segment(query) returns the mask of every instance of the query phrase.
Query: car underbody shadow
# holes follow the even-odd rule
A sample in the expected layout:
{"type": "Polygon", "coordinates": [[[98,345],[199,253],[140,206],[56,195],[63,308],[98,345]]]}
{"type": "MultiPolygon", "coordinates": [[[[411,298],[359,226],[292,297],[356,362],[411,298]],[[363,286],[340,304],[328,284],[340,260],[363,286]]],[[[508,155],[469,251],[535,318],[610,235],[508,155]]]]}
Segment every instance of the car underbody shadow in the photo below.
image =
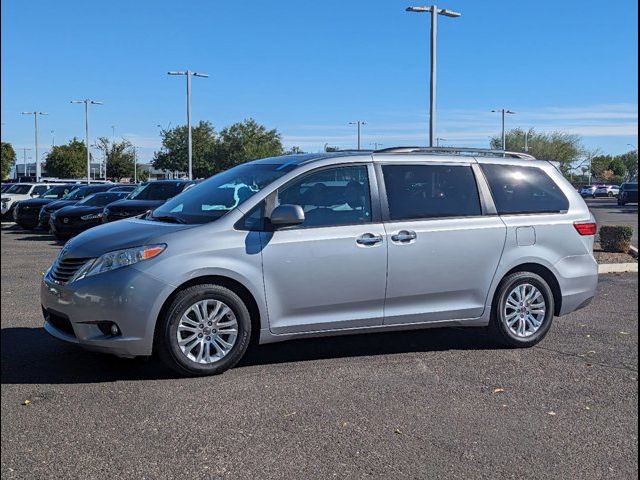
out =
{"type": "MultiPolygon", "coordinates": [[[[3,328],[1,335],[1,384],[68,384],[173,379],[179,376],[162,364],[159,359],[153,358],[149,361],[138,359],[121,359],[111,355],[90,352],[74,345],[69,345],[52,338],[41,328],[3,328]]],[[[252,346],[236,368],[319,360],[418,352],[457,350],[481,350],[498,348],[480,328],[441,328],[398,332],[390,332],[295,340],[273,344],[252,346]]]]}

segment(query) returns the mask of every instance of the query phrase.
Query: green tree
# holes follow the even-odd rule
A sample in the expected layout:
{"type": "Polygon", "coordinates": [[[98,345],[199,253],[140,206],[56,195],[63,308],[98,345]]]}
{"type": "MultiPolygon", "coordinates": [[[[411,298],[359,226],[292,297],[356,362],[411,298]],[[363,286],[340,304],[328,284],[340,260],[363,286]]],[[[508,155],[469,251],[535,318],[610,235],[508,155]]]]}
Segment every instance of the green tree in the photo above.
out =
{"type": "Polygon", "coordinates": [[[61,178],[75,178],[86,177],[87,171],[87,156],[85,144],[75,137],[65,145],[54,146],[48,154],[46,158],[46,169],[48,175],[61,178]]]}
{"type": "MultiPolygon", "coordinates": [[[[524,151],[525,139],[525,133],[527,134],[528,152],[537,158],[552,161],[559,162],[561,171],[566,174],[570,171],[572,163],[576,161],[583,154],[584,150],[581,144],[581,139],[579,136],[557,131],[546,133],[541,132],[531,129],[526,132],[522,129],[518,128],[506,132],[506,149],[513,151],[524,151]]],[[[491,147],[495,149],[500,149],[502,145],[502,141],[501,137],[497,136],[491,139],[491,147]]]]}
{"type": "Polygon", "coordinates": [[[111,141],[105,137],[100,137],[96,142],[98,149],[102,152],[106,165],[107,177],[119,181],[124,178],[134,178],[134,161],[135,155],[133,146],[128,140],[123,140],[119,142],[111,141]]]}
{"type": "Polygon", "coordinates": [[[268,157],[283,155],[281,136],[276,129],[268,130],[251,118],[242,122],[237,123],[225,128],[221,131],[216,151],[214,173],[219,172],[248,161],[268,157]]]}
{"type": "Polygon", "coordinates": [[[6,179],[10,172],[12,167],[15,163],[16,159],[16,155],[15,151],[10,143],[6,142],[1,142],[1,173],[2,179],[6,179]]]}
{"type": "Polygon", "coordinates": [[[626,169],[625,178],[627,180],[637,179],[638,175],[638,150],[633,150],[619,156],[619,157],[624,164],[626,169]]]}
{"type": "MultiPolygon", "coordinates": [[[[603,176],[605,172],[610,171],[610,166],[614,158],[610,155],[596,155],[591,160],[591,174],[598,180],[604,180],[603,176]]],[[[608,173],[607,176],[611,176],[608,173]]]]}
{"type": "MultiPolygon", "coordinates": [[[[161,131],[162,141],[161,151],[155,152],[152,164],[156,169],[184,172],[188,172],[187,126],[180,126],[161,131]]],[[[201,121],[192,130],[192,151],[193,173],[195,178],[203,178],[215,174],[214,157],[217,140],[217,136],[211,122],[201,121]]]]}

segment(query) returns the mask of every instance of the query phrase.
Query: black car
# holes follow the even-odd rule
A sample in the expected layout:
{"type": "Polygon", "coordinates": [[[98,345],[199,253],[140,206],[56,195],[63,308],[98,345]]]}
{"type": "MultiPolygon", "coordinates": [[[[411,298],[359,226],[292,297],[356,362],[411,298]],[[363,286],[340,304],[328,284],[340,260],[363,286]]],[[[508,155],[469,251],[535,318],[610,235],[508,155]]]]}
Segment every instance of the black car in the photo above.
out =
{"type": "Polygon", "coordinates": [[[104,223],[131,217],[139,215],[156,208],[164,203],[169,199],[177,195],[194,182],[181,180],[162,180],[145,183],[141,185],[124,200],[117,201],[105,207],[102,220],[104,223]]]}
{"type": "Polygon", "coordinates": [[[137,189],[140,186],[136,184],[121,184],[123,185],[118,185],[113,187],[108,190],[110,192],[126,192],[130,193],[137,189]]]}
{"type": "Polygon", "coordinates": [[[110,203],[125,198],[129,192],[119,192],[107,191],[94,194],[86,197],[75,204],[64,207],[51,214],[49,222],[50,229],[57,239],[64,239],[78,234],[88,229],[101,224],[102,212],[104,207],[110,203]]]}
{"type": "Polygon", "coordinates": [[[632,183],[625,183],[621,185],[620,190],[618,196],[618,205],[622,206],[628,203],[638,203],[638,182],[632,183]]]}
{"type": "Polygon", "coordinates": [[[39,197],[21,201],[14,207],[14,219],[17,224],[24,229],[35,229],[39,223],[39,215],[42,208],[46,205],[63,198],[75,190],[83,186],[82,184],[68,184],[64,185],[57,185],[46,191],[39,197]]]}
{"type": "Polygon", "coordinates": [[[100,184],[98,185],[85,185],[71,192],[60,200],[54,201],[41,208],[39,216],[39,226],[49,230],[49,220],[52,213],[62,208],[76,203],[88,196],[97,193],[107,191],[115,186],[112,184],[100,184]]]}

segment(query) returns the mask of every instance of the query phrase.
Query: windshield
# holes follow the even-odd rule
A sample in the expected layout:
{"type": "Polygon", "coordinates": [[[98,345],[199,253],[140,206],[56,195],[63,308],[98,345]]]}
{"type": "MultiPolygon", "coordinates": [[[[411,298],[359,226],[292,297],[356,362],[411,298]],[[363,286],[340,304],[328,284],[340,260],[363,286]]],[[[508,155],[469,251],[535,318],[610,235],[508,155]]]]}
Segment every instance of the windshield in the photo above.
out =
{"type": "Polygon", "coordinates": [[[166,200],[173,197],[182,191],[186,184],[183,182],[149,182],[151,183],[144,184],[139,187],[130,194],[129,199],[142,200],[158,201],[166,200]]]}
{"type": "Polygon", "coordinates": [[[127,193],[121,192],[105,192],[103,193],[98,193],[90,195],[84,198],[84,199],[77,203],[77,205],[99,207],[108,205],[108,204],[125,197],[127,193]]]}
{"type": "Polygon", "coordinates": [[[23,195],[28,194],[32,187],[32,185],[26,184],[16,184],[9,188],[6,193],[10,194],[14,194],[23,195]]]}
{"type": "Polygon", "coordinates": [[[40,198],[52,199],[56,199],[63,198],[67,194],[68,194],[72,187],[65,185],[61,186],[57,186],[53,187],[42,194],[40,198]]]}
{"type": "Polygon", "coordinates": [[[200,224],[216,220],[248,199],[274,181],[295,168],[296,164],[243,164],[214,176],[179,195],[153,211],[151,218],[166,221],[171,220],[180,223],[200,224]]]}
{"type": "Polygon", "coordinates": [[[93,193],[97,193],[94,187],[83,187],[71,191],[62,198],[65,200],[80,200],[93,193]]]}

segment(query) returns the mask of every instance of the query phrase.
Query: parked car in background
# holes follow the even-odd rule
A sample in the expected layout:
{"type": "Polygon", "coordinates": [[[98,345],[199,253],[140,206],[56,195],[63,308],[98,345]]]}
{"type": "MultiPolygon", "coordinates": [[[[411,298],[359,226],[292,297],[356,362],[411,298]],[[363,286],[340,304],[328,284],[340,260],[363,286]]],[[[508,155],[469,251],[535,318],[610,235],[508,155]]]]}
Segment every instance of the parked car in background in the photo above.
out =
{"type": "Polygon", "coordinates": [[[39,226],[47,230],[49,229],[49,220],[52,213],[66,206],[74,204],[88,196],[95,193],[107,191],[115,186],[112,184],[96,184],[86,185],[86,184],[71,192],[61,199],[50,203],[41,208],[39,216],[39,226]]]}
{"type": "Polygon", "coordinates": [[[580,191],[580,195],[583,197],[588,197],[595,198],[595,193],[598,187],[599,186],[593,185],[588,185],[583,187],[580,191]]]}
{"type": "Polygon", "coordinates": [[[602,185],[597,187],[594,193],[594,197],[608,197],[612,198],[618,196],[620,187],[616,185],[602,185]]]}
{"type": "Polygon", "coordinates": [[[621,185],[619,194],[618,195],[618,205],[624,206],[628,203],[638,203],[638,182],[628,182],[621,185]]]}
{"type": "Polygon", "coordinates": [[[102,219],[104,223],[140,215],[161,205],[171,198],[177,195],[194,183],[193,181],[175,180],[160,180],[142,184],[135,190],[126,199],[115,202],[105,207],[102,219]]]}
{"type": "Polygon", "coordinates": [[[39,196],[56,184],[48,183],[16,183],[4,192],[2,193],[1,202],[1,214],[3,220],[9,219],[13,219],[13,209],[18,202],[39,196]]]}
{"type": "Polygon", "coordinates": [[[64,207],[52,213],[50,217],[49,224],[50,230],[57,239],[61,240],[69,238],[97,225],[101,224],[103,208],[107,205],[115,201],[125,198],[129,193],[125,191],[121,192],[109,190],[105,192],[95,193],[86,197],[75,204],[64,207]]]}
{"type": "Polygon", "coordinates": [[[128,357],[155,354],[182,375],[209,375],[223,372],[241,360],[251,340],[266,343],[309,337],[445,326],[487,327],[495,339],[510,347],[532,347],[546,336],[555,318],[587,306],[597,291],[598,268],[592,252],[597,226],[584,200],[553,165],[524,154],[480,151],[475,155],[428,149],[403,148],[371,153],[344,152],[285,156],[245,163],[217,175],[175,197],[148,214],[95,227],[68,242],[43,277],[40,294],[45,330],[56,338],[93,350],[128,357]]]}
{"type": "Polygon", "coordinates": [[[114,192],[127,192],[131,193],[137,189],[139,185],[135,184],[121,184],[123,185],[118,185],[111,188],[107,191],[114,192]]]}
{"type": "Polygon", "coordinates": [[[33,198],[19,202],[14,209],[14,220],[20,226],[25,229],[35,229],[39,224],[39,217],[42,207],[55,201],[63,198],[73,191],[83,186],[83,184],[75,184],[57,185],[52,187],[37,198],[33,198]]]}

